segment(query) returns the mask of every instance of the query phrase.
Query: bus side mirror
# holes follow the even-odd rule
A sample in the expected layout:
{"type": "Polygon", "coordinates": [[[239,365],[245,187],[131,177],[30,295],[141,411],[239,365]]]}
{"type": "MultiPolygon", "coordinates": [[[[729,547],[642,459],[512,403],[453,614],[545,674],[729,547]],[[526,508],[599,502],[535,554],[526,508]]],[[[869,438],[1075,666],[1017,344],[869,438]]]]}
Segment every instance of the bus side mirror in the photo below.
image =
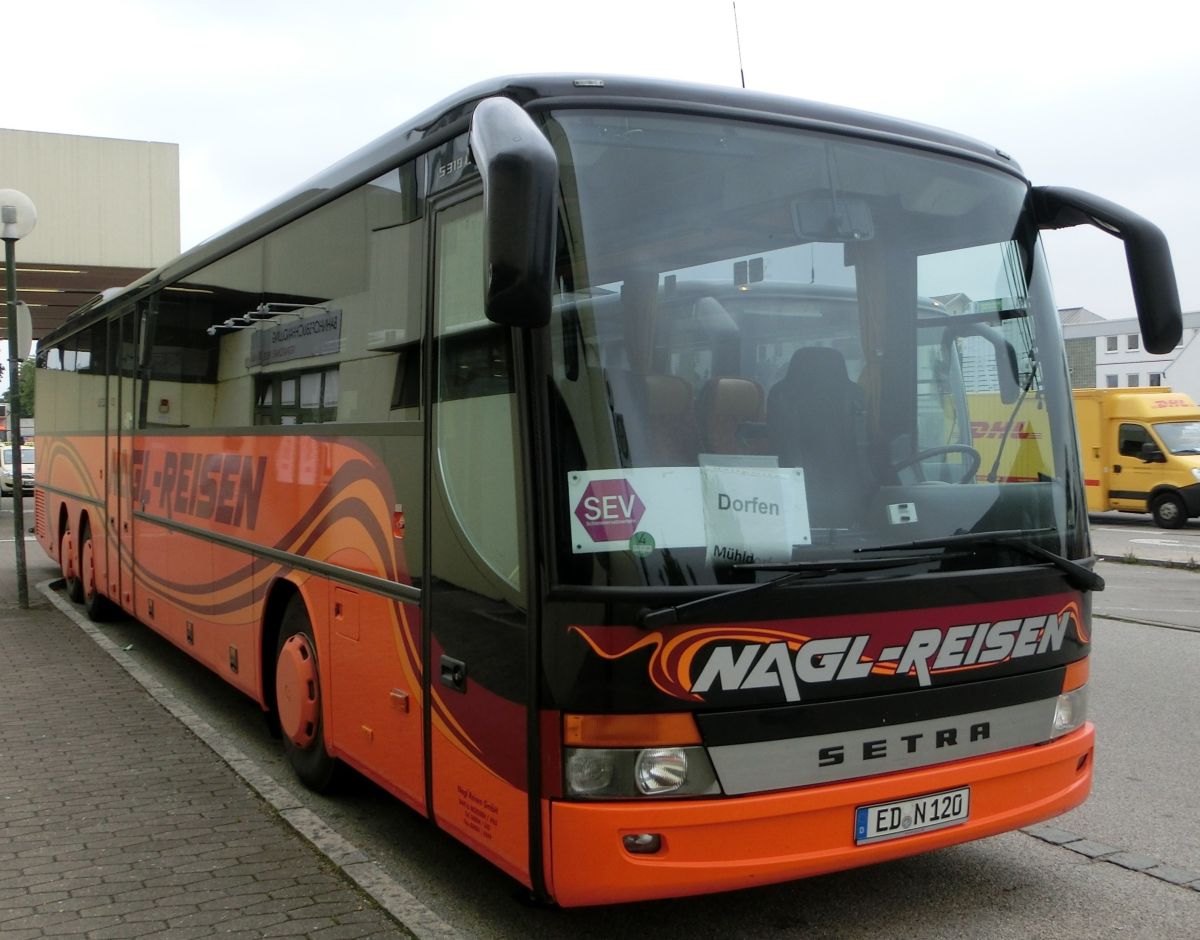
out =
{"type": "Polygon", "coordinates": [[[490,320],[503,325],[526,328],[542,326],[549,322],[555,246],[555,198],[558,186],[557,162],[551,145],[524,109],[508,98],[494,97],[480,101],[474,112],[470,133],[470,148],[483,181],[485,228],[485,312],[490,320]]]}
{"type": "Polygon", "coordinates": [[[1078,190],[1061,187],[1035,187],[1032,192],[1034,210],[1040,229],[1057,229],[1089,224],[1121,239],[1124,243],[1134,299],[1145,349],[1154,354],[1166,354],[1176,347],[1182,337],[1182,321],[1179,297],[1169,247],[1161,230],[1146,219],[1110,201],[1078,190]]]}

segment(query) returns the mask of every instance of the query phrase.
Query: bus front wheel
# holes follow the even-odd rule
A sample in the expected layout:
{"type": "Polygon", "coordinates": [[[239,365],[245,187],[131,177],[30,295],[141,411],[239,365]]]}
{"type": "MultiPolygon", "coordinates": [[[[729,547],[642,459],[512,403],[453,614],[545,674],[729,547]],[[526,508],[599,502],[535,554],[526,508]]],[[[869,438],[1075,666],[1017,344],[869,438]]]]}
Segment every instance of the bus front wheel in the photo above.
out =
{"type": "Polygon", "coordinates": [[[294,772],[304,785],[315,792],[325,792],[333,787],[338,763],[326,751],[323,732],[321,692],[317,657],[311,624],[302,598],[297,594],[290,599],[283,615],[276,652],[275,681],[275,699],[285,752],[294,772]]]}

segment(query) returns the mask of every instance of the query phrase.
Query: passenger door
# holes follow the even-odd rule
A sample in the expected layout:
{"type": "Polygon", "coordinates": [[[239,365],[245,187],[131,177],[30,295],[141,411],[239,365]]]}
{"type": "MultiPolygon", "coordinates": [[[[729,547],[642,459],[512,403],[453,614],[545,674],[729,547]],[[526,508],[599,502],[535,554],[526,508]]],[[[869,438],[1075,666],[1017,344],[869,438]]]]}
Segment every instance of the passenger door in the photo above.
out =
{"type": "Polygon", "coordinates": [[[144,309],[130,306],[109,323],[109,344],[112,358],[108,378],[108,409],[107,428],[105,540],[107,563],[107,596],[126,611],[136,614],[132,555],[133,539],[133,512],[131,483],[133,472],[133,442],[139,405],[135,390],[144,309]]]}
{"type": "Polygon", "coordinates": [[[527,708],[529,692],[526,575],[522,567],[525,534],[517,400],[510,331],[489,322],[483,313],[483,217],[481,196],[474,193],[442,200],[432,207],[434,256],[432,288],[432,367],[427,397],[431,404],[428,533],[430,564],[426,606],[433,815],[439,824],[513,875],[528,882],[527,708]]]}

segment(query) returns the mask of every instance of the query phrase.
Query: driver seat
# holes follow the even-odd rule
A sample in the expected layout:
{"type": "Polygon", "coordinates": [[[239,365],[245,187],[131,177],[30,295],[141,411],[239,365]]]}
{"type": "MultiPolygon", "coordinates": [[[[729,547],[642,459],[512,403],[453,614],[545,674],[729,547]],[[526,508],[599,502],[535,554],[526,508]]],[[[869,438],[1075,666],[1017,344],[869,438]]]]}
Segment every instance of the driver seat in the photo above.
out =
{"type": "Polygon", "coordinates": [[[798,466],[804,469],[810,525],[821,528],[848,527],[862,516],[869,487],[865,461],[865,397],[860,387],[849,378],[844,357],[836,348],[801,347],[792,355],[786,375],[770,389],[766,406],[767,431],[773,453],[779,454],[780,466],[798,466]]]}

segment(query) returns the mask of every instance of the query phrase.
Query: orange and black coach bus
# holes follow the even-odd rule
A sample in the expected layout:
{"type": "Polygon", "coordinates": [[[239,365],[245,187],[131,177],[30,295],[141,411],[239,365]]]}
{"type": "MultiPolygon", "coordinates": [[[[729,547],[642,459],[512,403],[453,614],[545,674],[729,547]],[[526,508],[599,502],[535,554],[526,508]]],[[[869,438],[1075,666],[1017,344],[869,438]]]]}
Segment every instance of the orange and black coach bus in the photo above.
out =
{"type": "Polygon", "coordinates": [[[38,354],[37,536],[91,616],[122,608],[243,690],[275,720],[294,770],[312,788],[327,787],[341,764],[365,774],[546,899],[580,905],[732,889],[878,862],[1020,827],[1077,806],[1090,790],[1094,733],[1086,712],[1093,565],[1063,344],[1038,230],[1092,223],[1124,240],[1146,349],[1172,349],[1180,334],[1179,300],[1163,234],[1131,211],[1073,189],[1033,187],[1007,154],[969,139],[888,118],[739,90],[622,79],[521,77],[473,86],[349,157],[260,212],[127,287],[94,299],[42,342],[38,354]],[[970,435],[978,421],[1024,429],[1019,441],[991,440],[983,460],[970,435]]]}

